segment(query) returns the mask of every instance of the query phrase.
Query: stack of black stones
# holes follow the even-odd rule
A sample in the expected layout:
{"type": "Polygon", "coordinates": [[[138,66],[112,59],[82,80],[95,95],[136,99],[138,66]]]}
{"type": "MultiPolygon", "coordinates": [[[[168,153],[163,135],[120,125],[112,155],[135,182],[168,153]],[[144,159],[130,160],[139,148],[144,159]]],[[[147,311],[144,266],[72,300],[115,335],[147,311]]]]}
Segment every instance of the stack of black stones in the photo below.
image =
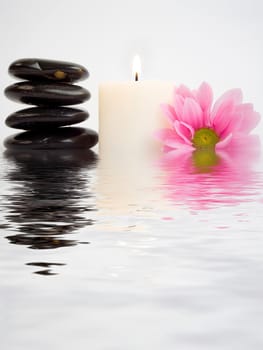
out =
{"type": "Polygon", "coordinates": [[[85,111],[77,108],[65,107],[80,104],[86,101],[90,98],[90,93],[82,87],[72,84],[78,81],[88,78],[89,74],[87,70],[82,66],[77,64],[52,60],[36,59],[21,59],[12,63],[9,68],[10,75],[25,80],[10,86],[5,89],[5,95],[11,100],[35,106],[35,107],[21,110],[10,115],[6,120],[6,124],[12,128],[21,129],[26,131],[7,138],[4,145],[10,150],[20,151],[31,150],[48,150],[57,149],[70,150],[89,149],[97,144],[98,140],[98,134],[94,131],[89,129],[78,127],[69,127],[69,125],[80,123],[88,118],[89,114],[85,111]]]}

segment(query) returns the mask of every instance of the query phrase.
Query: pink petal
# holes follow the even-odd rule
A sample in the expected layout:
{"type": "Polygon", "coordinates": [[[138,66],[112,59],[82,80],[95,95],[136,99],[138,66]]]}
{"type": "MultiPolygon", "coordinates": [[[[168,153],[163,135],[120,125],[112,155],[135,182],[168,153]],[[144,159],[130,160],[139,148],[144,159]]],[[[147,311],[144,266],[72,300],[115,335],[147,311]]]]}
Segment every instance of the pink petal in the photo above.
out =
{"type": "Polygon", "coordinates": [[[186,144],[178,143],[174,143],[172,144],[174,149],[176,149],[181,150],[179,151],[183,153],[186,152],[193,151],[194,149],[195,148],[191,145],[184,143],[186,144]]]}
{"type": "Polygon", "coordinates": [[[163,153],[165,154],[162,156],[162,160],[166,166],[171,166],[174,168],[177,164],[178,166],[177,161],[181,163],[184,158],[187,157],[188,159],[189,155],[189,152],[191,152],[195,149],[192,147],[193,148],[187,147],[183,147],[179,149],[174,149],[163,153]]]}
{"type": "Polygon", "coordinates": [[[254,111],[253,109],[253,105],[249,104],[244,104],[239,106],[238,107],[238,113],[240,113],[240,117],[241,119],[240,124],[238,129],[239,131],[247,134],[257,126],[261,118],[260,114],[254,111]]]}
{"type": "Polygon", "coordinates": [[[240,155],[241,157],[245,155],[246,155],[251,159],[254,155],[258,156],[261,152],[261,146],[260,137],[257,135],[250,135],[238,134],[240,135],[235,135],[233,136],[233,140],[231,144],[231,152],[236,154],[234,155],[236,156],[240,155]]]}
{"type": "Polygon", "coordinates": [[[204,82],[203,82],[197,91],[197,98],[200,105],[203,110],[209,109],[211,107],[213,99],[213,93],[212,89],[208,83],[204,82]]]}
{"type": "Polygon", "coordinates": [[[224,116],[221,116],[221,124],[217,122],[217,126],[215,128],[216,131],[220,137],[222,139],[226,138],[231,132],[232,134],[238,131],[239,130],[242,119],[240,114],[235,112],[229,112],[229,115],[225,114],[224,116]],[[226,120],[224,121],[223,122],[223,117],[226,117],[226,120]]]}
{"type": "Polygon", "coordinates": [[[195,136],[194,135],[195,131],[193,127],[190,125],[182,121],[183,122],[179,122],[188,129],[189,129],[191,136],[190,135],[191,139],[195,136]]]}
{"type": "Polygon", "coordinates": [[[177,89],[176,87],[176,92],[179,96],[180,95],[185,98],[194,98],[194,96],[190,89],[184,85],[180,85],[177,89]]]}
{"type": "Polygon", "coordinates": [[[166,139],[165,141],[165,145],[171,148],[177,149],[178,148],[190,146],[191,145],[186,145],[188,144],[181,142],[183,141],[177,141],[174,139],[166,139]]]}
{"type": "Polygon", "coordinates": [[[211,115],[212,122],[213,121],[215,117],[220,115],[226,111],[232,108],[233,110],[234,105],[237,105],[242,103],[242,91],[239,89],[234,89],[228,91],[221,96],[216,102],[214,106],[211,115]]]}
{"type": "Polygon", "coordinates": [[[154,137],[158,140],[162,141],[163,142],[165,146],[167,146],[171,148],[176,148],[180,147],[186,143],[184,141],[174,130],[166,128],[168,129],[161,129],[154,133],[154,137]]]}
{"type": "Polygon", "coordinates": [[[231,104],[229,104],[225,106],[224,110],[217,114],[212,121],[212,128],[214,129],[218,136],[223,137],[223,132],[229,127],[230,123],[232,123],[237,119],[235,119],[233,111],[234,111],[234,106],[231,104]]]}
{"type": "Polygon", "coordinates": [[[171,124],[171,126],[176,119],[177,119],[176,117],[176,113],[174,109],[171,105],[167,104],[161,104],[161,108],[164,114],[168,120],[171,124]]]}
{"type": "Polygon", "coordinates": [[[163,148],[163,152],[166,153],[170,152],[174,150],[175,149],[168,146],[164,145],[163,148]]]}
{"type": "Polygon", "coordinates": [[[191,141],[193,136],[192,134],[191,127],[190,129],[186,123],[180,123],[179,121],[175,121],[174,123],[174,127],[177,133],[187,144],[192,145],[192,143],[191,141]]]}
{"type": "Polygon", "coordinates": [[[174,130],[169,128],[164,128],[166,129],[161,129],[156,131],[154,134],[155,138],[159,140],[164,141],[168,138],[179,138],[175,131],[174,130]]]}
{"type": "Polygon", "coordinates": [[[220,136],[223,138],[230,133],[235,133],[237,132],[247,134],[256,127],[259,122],[261,117],[259,113],[258,113],[253,110],[253,105],[251,104],[242,104],[240,105],[235,107],[234,113],[230,114],[229,113],[229,118],[228,125],[226,125],[225,129],[222,131],[220,136]]]}
{"type": "Polygon", "coordinates": [[[240,104],[235,107],[235,110],[239,113],[249,113],[254,111],[253,104],[251,103],[242,103],[244,104],[240,104]]]}
{"type": "Polygon", "coordinates": [[[200,86],[196,94],[196,97],[198,102],[204,113],[205,117],[206,126],[210,126],[211,125],[209,116],[212,103],[213,99],[213,93],[212,89],[209,84],[208,84],[205,82],[203,82],[200,86]]]}
{"type": "Polygon", "coordinates": [[[216,148],[215,146],[216,150],[218,150],[224,148],[231,142],[232,138],[232,134],[229,134],[226,138],[216,144],[216,148]]]}
{"type": "Polygon", "coordinates": [[[201,108],[195,100],[191,98],[186,98],[185,101],[183,111],[183,122],[187,123],[187,124],[192,126],[195,130],[202,128],[204,126],[203,115],[201,108]]]}
{"type": "Polygon", "coordinates": [[[184,98],[180,95],[178,95],[175,91],[174,98],[174,109],[177,116],[178,121],[179,120],[182,120],[183,116],[183,110],[184,102],[184,98]]]}

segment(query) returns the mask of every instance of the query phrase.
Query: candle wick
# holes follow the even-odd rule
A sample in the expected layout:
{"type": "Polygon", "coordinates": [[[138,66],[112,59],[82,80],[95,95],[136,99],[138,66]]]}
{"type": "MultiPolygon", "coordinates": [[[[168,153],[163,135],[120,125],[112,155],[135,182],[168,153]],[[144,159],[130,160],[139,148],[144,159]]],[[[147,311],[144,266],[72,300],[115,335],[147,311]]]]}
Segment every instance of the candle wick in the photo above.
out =
{"type": "Polygon", "coordinates": [[[138,71],[137,73],[136,71],[135,76],[135,81],[139,81],[138,71]]]}

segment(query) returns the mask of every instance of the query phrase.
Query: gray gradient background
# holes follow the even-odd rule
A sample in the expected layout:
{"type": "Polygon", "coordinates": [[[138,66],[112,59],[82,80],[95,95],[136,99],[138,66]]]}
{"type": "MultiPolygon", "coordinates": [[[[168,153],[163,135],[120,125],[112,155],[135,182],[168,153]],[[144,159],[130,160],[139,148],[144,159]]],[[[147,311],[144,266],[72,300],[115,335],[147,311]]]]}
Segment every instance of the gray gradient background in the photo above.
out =
{"type": "MultiPolygon", "coordinates": [[[[33,0],[1,0],[0,5],[0,90],[14,81],[7,73],[8,64],[19,57],[38,57],[60,59],[81,63],[90,70],[91,78],[81,83],[91,91],[93,98],[84,105],[90,111],[91,117],[85,124],[96,129],[98,125],[97,91],[99,82],[109,80],[131,80],[131,60],[136,53],[140,54],[143,62],[143,79],[173,80],[176,84],[183,83],[194,87],[204,80],[212,84],[216,96],[225,90],[234,87],[241,87],[244,92],[245,100],[254,103],[256,109],[263,115],[263,47],[262,43],[263,23],[263,0],[158,0],[152,1],[140,0],[92,0],[47,0],[43,1],[33,0]]],[[[25,106],[8,101],[1,93],[0,99],[2,123],[0,130],[0,139],[14,131],[4,126],[4,119],[10,113],[25,106]]],[[[258,127],[259,134],[263,132],[263,124],[258,127]]]]}

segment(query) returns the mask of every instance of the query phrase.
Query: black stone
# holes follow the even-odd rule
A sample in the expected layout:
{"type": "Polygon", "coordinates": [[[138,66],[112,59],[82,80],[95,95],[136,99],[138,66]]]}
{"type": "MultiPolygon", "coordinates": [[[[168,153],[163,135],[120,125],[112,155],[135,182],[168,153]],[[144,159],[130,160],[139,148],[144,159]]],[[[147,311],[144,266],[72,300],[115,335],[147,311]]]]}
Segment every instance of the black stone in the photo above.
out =
{"type": "Polygon", "coordinates": [[[39,131],[29,131],[20,133],[9,137],[5,140],[4,144],[7,149],[12,150],[22,151],[29,150],[37,150],[44,149],[42,150],[57,149],[70,149],[87,149],[91,148],[97,144],[98,140],[98,134],[93,130],[75,127],[66,127],[64,128],[60,128],[50,131],[44,130],[43,132],[39,131]]]}
{"type": "Polygon", "coordinates": [[[90,95],[89,91],[79,86],[65,83],[40,83],[25,81],[8,86],[5,90],[5,94],[8,98],[17,102],[41,106],[54,106],[73,105],[82,103],[89,99],[90,95]]]}
{"type": "Polygon", "coordinates": [[[73,82],[81,80],[88,78],[89,74],[85,67],[74,63],[53,60],[33,58],[18,59],[9,66],[9,74],[18,78],[26,80],[39,81],[48,81],[46,80],[65,82],[73,82]]]}
{"type": "Polygon", "coordinates": [[[75,124],[79,123],[87,119],[89,116],[88,112],[78,109],[65,107],[47,108],[35,107],[21,110],[14,113],[9,116],[6,120],[6,125],[12,128],[27,130],[36,130],[49,129],[51,130],[58,127],[75,124]]]}

